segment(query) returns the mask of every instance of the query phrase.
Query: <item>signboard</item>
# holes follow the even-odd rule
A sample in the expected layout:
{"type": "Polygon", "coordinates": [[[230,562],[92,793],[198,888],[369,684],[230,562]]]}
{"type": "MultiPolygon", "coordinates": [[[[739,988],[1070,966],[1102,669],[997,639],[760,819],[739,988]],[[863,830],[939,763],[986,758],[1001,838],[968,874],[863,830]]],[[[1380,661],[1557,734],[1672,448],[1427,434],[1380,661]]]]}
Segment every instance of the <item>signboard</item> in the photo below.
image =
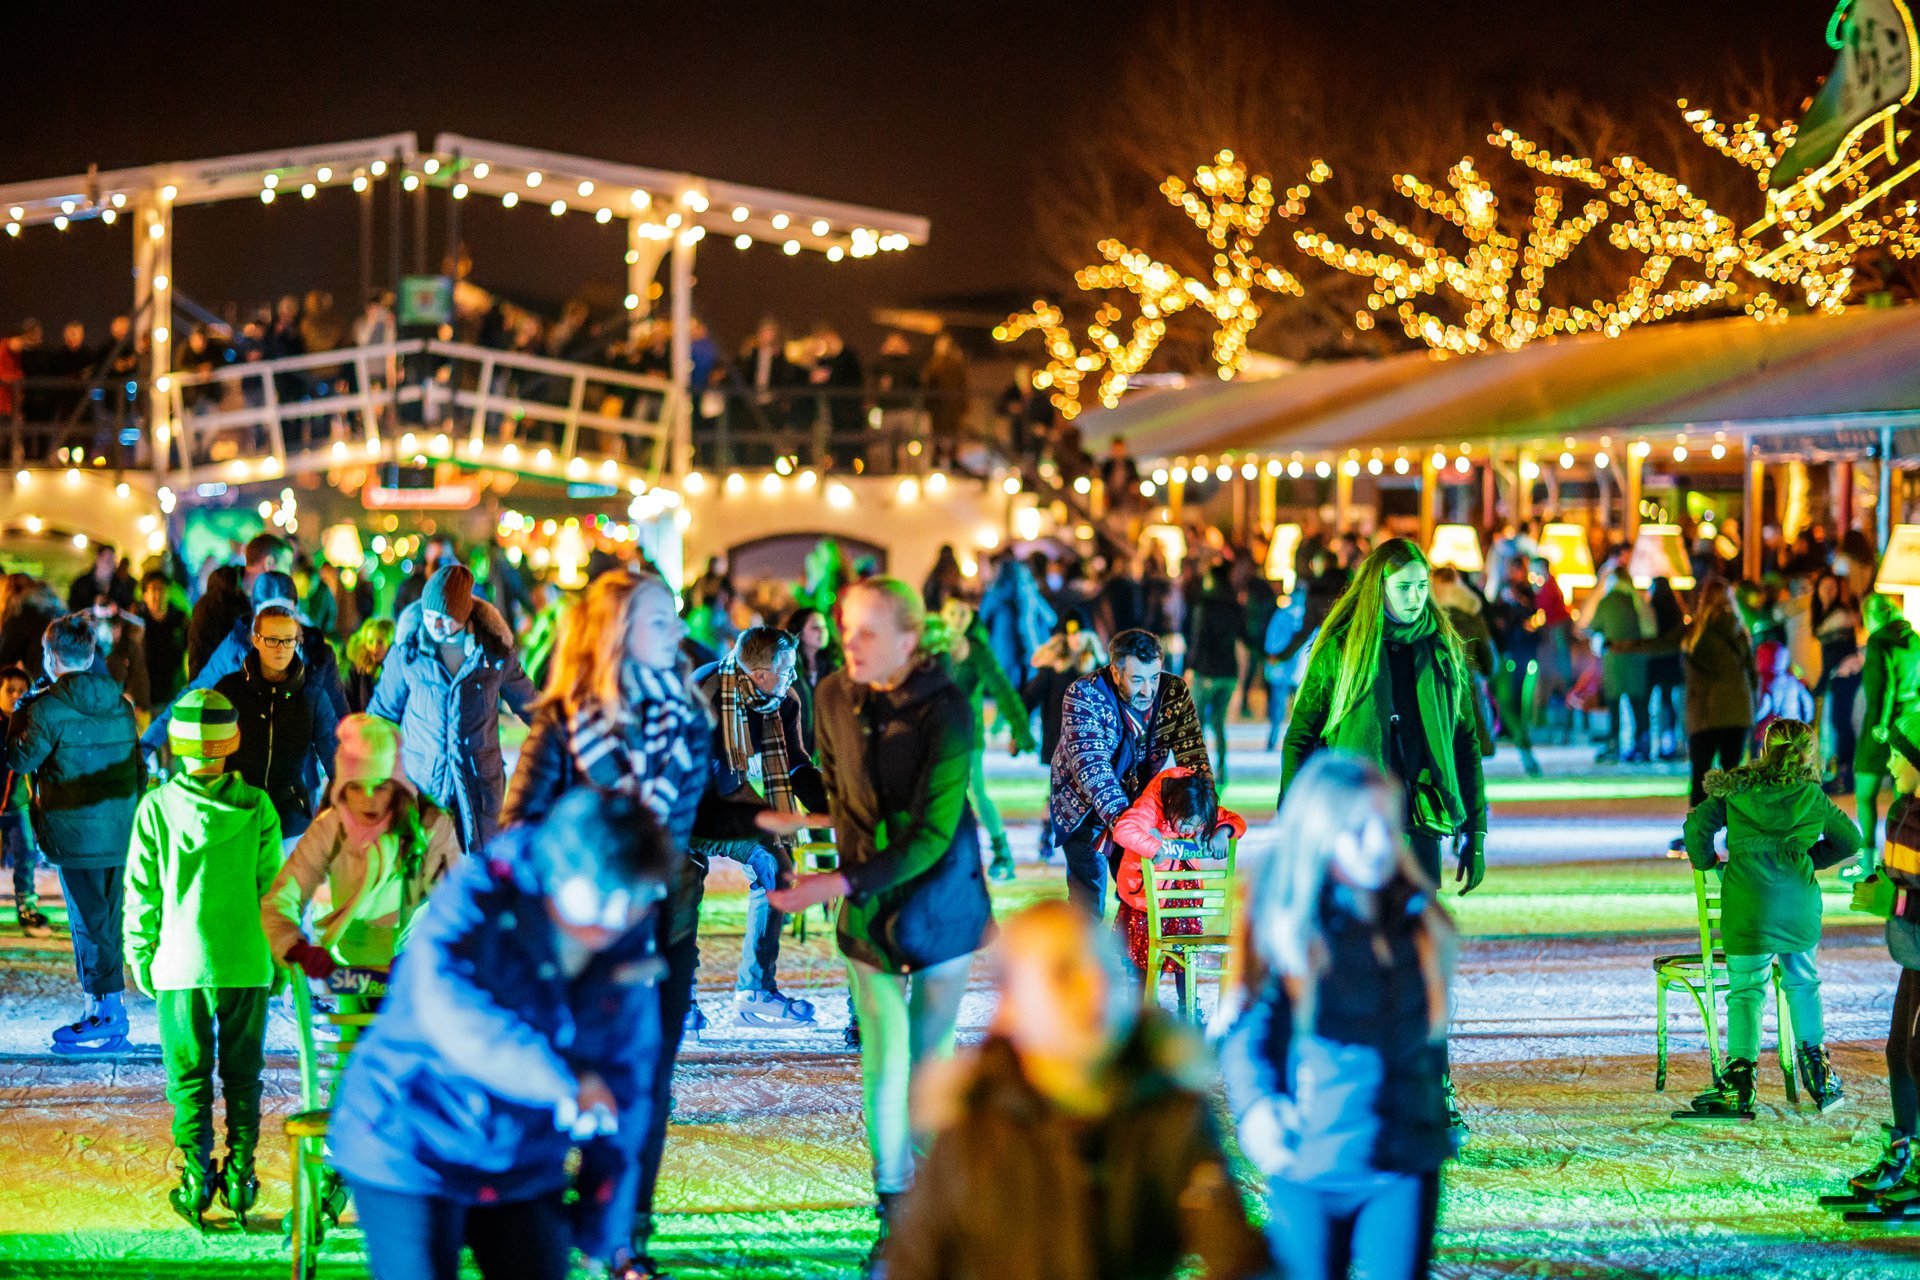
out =
{"type": "Polygon", "coordinates": [[[368,510],[427,509],[461,510],[473,508],[479,502],[480,492],[477,482],[453,481],[435,484],[429,487],[385,487],[370,483],[362,491],[363,506],[368,510]]]}
{"type": "Polygon", "coordinates": [[[403,276],[397,299],[397,321],[402,326],[436,326],[451,323],[453,319],[453,282],[450,276],[403,276]]]}
{"type": "Polygon", "coordinates": [[[1842,0],[1829,22],[1828,42],[1840,55],[1767,182],[1776,191],[1799,184],[1818,185],[1840,163],[1861,133],[1912,100],[1920,86],[1920,47],[1905,0],[1842,0]]]}

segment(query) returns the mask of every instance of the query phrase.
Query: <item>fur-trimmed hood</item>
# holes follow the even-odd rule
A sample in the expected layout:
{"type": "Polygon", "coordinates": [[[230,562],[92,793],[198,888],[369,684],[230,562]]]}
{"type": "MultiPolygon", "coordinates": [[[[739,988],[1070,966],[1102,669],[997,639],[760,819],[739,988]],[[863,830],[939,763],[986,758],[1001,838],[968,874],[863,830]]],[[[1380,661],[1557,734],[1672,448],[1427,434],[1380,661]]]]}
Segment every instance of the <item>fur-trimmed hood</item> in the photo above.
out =
{"type": "MultiPolygon", "coordinates": [[[[497,664],[513,652],[513,636],[504,618],[492,604],[475,596],[468,626],[482,652],[497,664]]],[[[395,648],[414,644],[423,634],[423,607],[417,599],[404,609],[396,622],[394,644],[395,648]]]]}
{"type": "Polygon", "coordinates": [[[1705,776],[1704,785],[1707,795],[1723,799],[1732,796],[1771,790],[1784,790],[1820,782],[1820,773],[1812,764],[1803,762],[1774,767],[1757,760],[1726,770],[1712,770],[1705,776]]]}

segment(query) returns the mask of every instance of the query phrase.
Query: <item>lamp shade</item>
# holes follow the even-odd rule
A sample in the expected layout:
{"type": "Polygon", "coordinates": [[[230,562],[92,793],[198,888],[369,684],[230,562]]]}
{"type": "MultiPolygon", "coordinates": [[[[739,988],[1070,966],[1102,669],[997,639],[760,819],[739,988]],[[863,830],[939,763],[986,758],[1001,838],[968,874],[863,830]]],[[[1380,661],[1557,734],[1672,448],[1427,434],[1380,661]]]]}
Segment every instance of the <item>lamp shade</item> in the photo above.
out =
{"type": "Polygon", "coordinates": [[[1885,555],[1881,559],[1875,581],[1875,590],[1891,593],[1920,591],[1920,524],[1898,524],[1893,527],[1885,555]]]}
{"type": "Polygon", "coordinates": [[[1551,572],[1563,591],[1593,588],[1597,581],[1585,531],[1581,525],[1567,523],[1554,523],[1544,526],[1539,545],[1540,554],[1547,560],[1551,572]]]}
{"type": "Polygon", "coordinates": [[[1301,541],[1302,529],[1298,523],[1278,524],[1273,531],[1265,566],[1265,576],[1269,581],[1280,582],[1285,592],[1291,595],[1295,582],[1294,561],[1301,541]]]}
{"type": "Polygon", "coordinates": [[[1472,526],[1463,524],[1439,524],[1435,529],[1429,552],[1430,563],[1435,567],[1450,566],[1464,573],[1484,572],[1485,564],[1478,532],[1472,526]]]}
{"type": "Polygon", "coordinates": [[[323,555],[328,563],[339,568],[359,568],[365,557],[358,529],[352,523],[341,523],[328,527],[322,535],[321,543],[323,555]]]}
{"type": "Polygon", "coordinates": [[[1143,542],[1150,544],[1166,559],[1169,573],[1177,576],[1187,553],[1187,540],[1183,527],[1173,524],[1152,524],[1145,528],[1142,536],[1143,542]]]}
{"type": "Polygon", "coordinates": [[[1676,590],[1689,590],[1694,584],[1690,562],[1681,531],[1677,526],[1665,524],[1643,524],[1640,528],[1629,559],[1629,574],[1636,585],[1644,589],[1656,578],[1667,578],[1676,590]]]}

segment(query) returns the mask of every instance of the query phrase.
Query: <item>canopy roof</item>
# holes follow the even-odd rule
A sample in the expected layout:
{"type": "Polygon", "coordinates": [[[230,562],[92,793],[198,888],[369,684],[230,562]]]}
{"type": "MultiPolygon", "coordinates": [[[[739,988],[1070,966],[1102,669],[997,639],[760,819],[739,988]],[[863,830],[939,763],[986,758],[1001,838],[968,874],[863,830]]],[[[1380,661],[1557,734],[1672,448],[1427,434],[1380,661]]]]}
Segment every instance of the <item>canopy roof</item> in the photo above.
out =
{"type": "Polygon", "coordinates": [[[1645,326],[1616,338],[1585,336],[1539,342],[1520,350],[1444,359],[1419,351],[1381,359],[1311,365],[1272,380],[1198,385],[1132,394],[1115,409],[1090,412],[1081,421],[1091,442],[1119,434],[1139,458],[1236,451],[1332,455],[1349,451],[1491,443],[1558,449],[1565,438],[1723,432],[1738,437],[1920,425],[1920,306],[1757,321],[1743,317],[1645,326]]]}

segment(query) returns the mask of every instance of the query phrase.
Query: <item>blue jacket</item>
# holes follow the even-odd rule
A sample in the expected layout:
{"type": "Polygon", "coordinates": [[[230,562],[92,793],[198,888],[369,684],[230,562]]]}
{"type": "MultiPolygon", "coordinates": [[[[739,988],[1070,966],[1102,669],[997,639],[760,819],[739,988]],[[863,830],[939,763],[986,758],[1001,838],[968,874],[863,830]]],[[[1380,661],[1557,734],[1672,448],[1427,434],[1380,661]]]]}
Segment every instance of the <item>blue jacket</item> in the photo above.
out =
{"type": "Polygon", "coordinates": [[[1046,601],[1027,566],[1016,560],[1007,562],[994,577],[982,597],[977,613],[989,634],[994,655],[1016,684],[1027,677],[1033,656],[1049,639],[1058,621],[1054,608],[1046,601]]]}
{"type": "Polygon", "coordinates": [[[461,669],[451,676],[422,624],[422,611],[417,601],[403,611],[368,712],[401,725],[403,763],[408,779],[424,794],[456,817],[463,850],[485,847],[498,828],[506,773],[499,742],[498,715],[502,699],[522,720],[529,720],[537,692],[513,651],[513,639],[497,609],[477,598],[468,624],[473,643],[461,669]]]}
{"type": "Polygon", "coordinates": [[[418,917],[379,1017],[355,1051],[334,1101],[329,1129],[334,1166],[352,1180],[414,1195],[441,1196],[466,1204],[523,1201],[568,1187],[567,1159],[574,1140],[555,1126],[555,1107],[575,1097],[581,1073],[597,1073],[618,1104],[618,1132],[586,1143],[576,1178],[575,1244],[590,1256],[606,1259],[629,1239],[641,1138],[660,1028],[654,919],[642,921],[570,981],[559,963],[556,933],[528,858],[532,828],[505,831],[481,857],[464,857],[418,917]]]}

